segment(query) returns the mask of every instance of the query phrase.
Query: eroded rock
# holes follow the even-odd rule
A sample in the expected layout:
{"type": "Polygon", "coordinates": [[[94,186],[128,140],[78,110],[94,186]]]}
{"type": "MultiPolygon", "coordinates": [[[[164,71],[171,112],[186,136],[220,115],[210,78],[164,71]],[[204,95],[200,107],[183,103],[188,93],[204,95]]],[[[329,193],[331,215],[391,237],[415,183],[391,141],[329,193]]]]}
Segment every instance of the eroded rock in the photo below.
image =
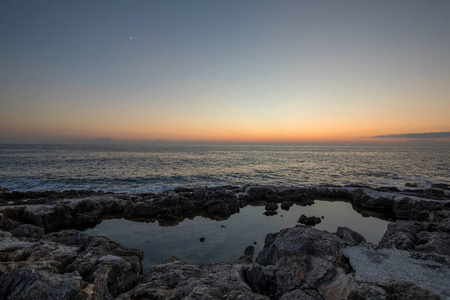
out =
{"type": "Polygon", "coordinates": [[[244,275],[245,269],[242,265],[224,264],[208,264],[202,265],[190,264],[176,257],[172,257],[164,263],[152,267],[135,288],[119,296],[118,299],[192,299],[270,299],[262,295],[255,294],[251,289],[244,281],[244,275]]]}
{"type": "Polygon", "coordinates": [[[22,240],[15,237],[3,234],[2,243],[0,249],[0,298],[5,299],[86,299],[90,297],[94,299],[112,299],[135,286],[142,271],[142,265],[143,251],[125,247],[104,237],[93,237],[73,229],[45,235],[41,240],[32,242],[22,240]]]}

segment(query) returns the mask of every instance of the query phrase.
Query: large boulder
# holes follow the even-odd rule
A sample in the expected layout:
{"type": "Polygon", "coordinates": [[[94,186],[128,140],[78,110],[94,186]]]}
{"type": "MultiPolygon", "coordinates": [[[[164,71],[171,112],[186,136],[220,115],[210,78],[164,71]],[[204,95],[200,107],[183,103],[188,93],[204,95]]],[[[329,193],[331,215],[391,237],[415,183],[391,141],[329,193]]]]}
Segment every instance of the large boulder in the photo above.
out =
{"type": "Polygon", "coordinates": [[[340,250],[353,243],[344,240],[334,234],[318,230],[308,226],[299,225],[292,228],[283,229],[279,233],[267,235],[264,248],[256,258],[256,263],[249,268],[246,274],[249,284],[255,292],[274,297],[284,296],[280,299],[292,299],[304,297],[311,297],[306,299],[338,299],[345,298],[352,289],[353,281],[349,274],[352,270],[340,250]]]}

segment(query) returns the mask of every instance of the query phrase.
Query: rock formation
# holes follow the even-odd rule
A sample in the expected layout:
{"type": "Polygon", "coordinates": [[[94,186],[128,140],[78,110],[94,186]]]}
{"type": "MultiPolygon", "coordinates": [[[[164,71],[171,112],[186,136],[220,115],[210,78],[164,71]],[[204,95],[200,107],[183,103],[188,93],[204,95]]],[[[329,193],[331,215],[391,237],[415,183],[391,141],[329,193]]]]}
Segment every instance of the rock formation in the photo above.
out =
{"type": "Polygon", "coordinates": [[[390,187],[374,189],[363,186],[322,186],[307,188],[261,186],[225,187],[208,188],[180,188],[155,194],[126,195],[84,191],[21,193],[7,191],[0,193],[0,299],[249,299],[450,299],[450,192],[447,186],[436,186],[431,189],[415,188],[401,191],[390,187]],[[282,209],[288,209],[292,204],[311,205],[315,199],[337,199],[350,202],[356,210],[377,212],[392,220],[379,245],[369,244],[358,232],[341,226],[334,234],[307,226],[300,225],[267,235],[264,247],[253,262],[254,248],[250,245],[236,262],[197,265],[172,257],[142,274],[142,251],[127,248],[105,237],[91,236],[74,229],[92,226],[107,217],[123,217],[135,220],[157,220],[163,224],[175,224],[185,218],[201,215],[213,219],[226,219],[246,205],[263,205],[270,212],[276,212],[279,202],[282,209]]]}

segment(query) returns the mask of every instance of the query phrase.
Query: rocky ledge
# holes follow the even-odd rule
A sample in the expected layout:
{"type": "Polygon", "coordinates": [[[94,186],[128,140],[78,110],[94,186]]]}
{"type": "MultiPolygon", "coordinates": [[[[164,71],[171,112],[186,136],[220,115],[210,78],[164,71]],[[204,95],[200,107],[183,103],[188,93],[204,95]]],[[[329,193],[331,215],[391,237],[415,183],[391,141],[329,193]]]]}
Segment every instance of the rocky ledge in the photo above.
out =
{"type": "Polygon", "coordinates": [[[450,299],[450,194],[446,186],[429,189],[410,189],[402,191],[395,188],[372,189],[365,186],[293,188],[265,186],[252,186],[238,187],[227,186],[211,188],[181,188],[156,194],[131,195],[84,191],[29,193],[7,192],[0,193],[0,299],[257,299],[450,299]],[[105,218],[120,217],[137,220],[157,220],[163,224],[175,224],[186,218],[200,215],[214,219],[224,219],[237,212],[245,205],[264,205],[269,212],[280,203],[282,209],[288,210],[292,204],[311,205],[315,199],[343,200],[352,203],[354,208],[362,213],[371,211],[381,213],[392,221],[379,245],[370,244],[358,233],[348,228],[340,228],[334,233],[318,230],[309,226],[300,225],[267,235],[264,248],[253,261],[253,249],[246,249],[245,254],[235,262],[198,265],[173,257],[142,274],[142,251],[125,247],[104,237],[91,236],[76,230],[94,225],[105,218]]]}

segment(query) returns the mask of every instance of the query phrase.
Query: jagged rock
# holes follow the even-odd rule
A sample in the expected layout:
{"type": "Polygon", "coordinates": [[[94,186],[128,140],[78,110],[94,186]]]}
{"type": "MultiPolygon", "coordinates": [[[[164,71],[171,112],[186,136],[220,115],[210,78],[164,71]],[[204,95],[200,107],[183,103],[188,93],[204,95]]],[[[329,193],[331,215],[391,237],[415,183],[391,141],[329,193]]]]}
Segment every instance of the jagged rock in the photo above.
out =
{"type": "Polygon", "coordinates": [[[445,183],[435,183],[430,185],[432,186],[430,187],[434,188],[447,190],[450,189],[450,185],[445,183]]]}
{"type": "Polygon", "coordinates": [[[426,222],[404,221],[397,221],[388,224],[388,227],[379,244],[383,247],[405,250],[410,250],[422,252],[443,254],[446,255],[450,255],[450,233],[446,229],[449,220],[444,220],[442,226],[435,224],[426,222]],[[445,231],[439,231],[441,227],[445,231]]]}
{"type": "Polygon", "coordinates": [[[272,186],[249,186],[251,187],[246,187],[245,191],[241,197],[242,200],[249,202],[264,202],[268,201],[272,202],[287,201],[299,204],[300,205],[308,205],[313,204],[314,200],[314,196],[317,191],[313,189],[303,188],[280,188],[272,186]]]}
{"type": "Polygon", "coordinates": [[[3,229],[12,230],[11,226],[22,224],[31,224],[43,228],[46,232],[71,227],[77,227],[93,225],[99,222],[104,215],[122,213],[130,200],[125,200],[119,199],[111,195],[104,195],[87,198],[62,200],[55,203],[36,205],[4,206],[0,208],[0,212],[3,216],[4,221],[0,223],[3,229]]]}
{"type": "Polygon", "coordinates": [[[287,211],[287,209],[288,211],[290,207],[293,206],[293,202],[289,201],[283,201],[280,206],[281,206],[282,209],[287,211]]]}
{"type": "Polygon", "coordinates": [[[159,265],[153,266],[137,286],[133,289],[119,296],[117,299],[174,299],[256,299],[270,299],[261,295],[255,294],[244,281],[245,266],[229,264],[207,264],[197,265],[189,264],[175,257],[172,257],[164,263],[159,265]]]}
{"type": "Polygon", "coordinates": [[[359,245],[367,241],[365,239],[361,234],[357,233],[359,232],[354,231],[347,227],[340,227],[340,225],[335,233],[335,235],[336,235],[342,239],[350,244],[355,245],[359,245]]]}
{"type": "Polygon", "coordinates": [[[36,299],[47,299],[51,300],[66,299],[91,299],[93,293],[90,286],[84,286],[82,277],[77,272],[61,274],[55,273],[51,273],[32,267],[27,267],[14,270],[10,272],[0,275],[0,299],[15,299],[19,300],[36,299]]]}
{"type": "Polygon", "coordinates": [[[276,211],[270,211],[268,210],[263,213],[263,214],[267,216],[271,216],[276,215],[279,213],[276,211]]]}
{"type": "Polygon", "coordinates": [[[104,237],[93,237],[73,229],[45,235],[41,240],[34,242],[23,241],[11,236],[3,235],[0,251],[0,299],[85,299],[89,294],[94,299],[111,299],[135,286],[142,270],[143,251],[139,250],[129,249],[104,237]]]}
{"type": "Polygon", "coordinates": [[[321,218],[313,216],[309,217],[307,217],[307,216],[303,214],[299,217],[298,222],[299,223],[310,226],[314,226],[317,224],[321,223],[321,218]]]}
{"type": "MultiPolygon", "coordinates": [[[[216,219],[223,219],[238,211],[249,202],[261,204],[281,202],[283,206],[312,204],[314,199],[335,198],[350,202],[355,207],[380,212],[394,219],[403,219],[390,224],[380,246],[390,248],[392,258],[399,254],[403,260],[408,252],[410,262],[423,261],[428,275],[446,279],[450,259],[450,193],[441,189],[413,189],[401,191],[391,188],[372,189],[365,186],[346,187],[324,186],[307,188],[259,187],[180,188],[155,194],[127,195],[94,193],[86,191],[27,193],[0,193],[0,228],[13,233],[0,231],[0,298],[99,299],[121,298],[180,299],[185,298],[208,299],[265,299],[269,296],[278,299],[397,299],[433,299],[439,296],[448,299],[446,287],[450,285],[443,283],[440,291],[404,278],[373,279],[358,276],[369,264],[358,267],[353,254],[344,255],[348,245],[357,246],[358,251],[365,251],[371,264],[385,264],[383,254],[377,263],[378,249],[349,228],[339,228],[334,234],[301,225],[266,236],[266,245],[253,264],[249,248],[237,263],[222,264],[192,265],[174,258],[152,269],[137,285],[141,266],[142,252],[126,248],[103,237],[92,237],[74,230],[42,235],[41,227],[47,232],[64,228],[93,225],[112,213],[134,219],[157,219],[160,223],[181,221],[185,217],[201,215],[216,219]],[[41,288],[45,285],[55,287],[46,291],[41,288]]],[[[407,277],[406,271],[397,271],[407,277]]]]}
{"type": "Polygon", "coordinates": [[[352,204],[358,207],[371,210],[388,214],[392,213],[392,208],[394,201],[389,193],[384,194],[382,193],[378,195],[371,195],[367,193],[365,189],[357,189],[352,192],[351,196],[351,200],[352,204]]]}
{"type": "Polygon", "coordinates": [[[265,206],[265,209],[268,211],[274,211],[278,209],[278,207],[277,203],[271,202],[269,203],[265,206]]]}
{"type": "Polygon", "coordinates": [[[201,213],[211,218],[224,219],[235,213],[239,212],[240,206],[240,202],[237,198],[234,191],[230,190],[221,190],[214,187],[209,189],[199,189],[192,192],[182,192],[176,193],[172,191],[164,193],[158,197],[129,205],[124,212],[124,217],[130,219],[142,219],[140,220],[156,219],[163,221],[167,220],[180,221],[187,217],[201,213]]]}
{"type": "Polygon", "coordinates": [[[263,201],[269,201],[267,200],[276,201],[278,198],[278,194],[277,196],[276,188],[271,186],[251,186],[246,189],[244,194],[243,199],[248,202],[263,201]]]}
{"type": "Polygon", "coordinates": [[[307,294],[314,290],[326,299],[340,299],[345,297],[351,289],[352,281],[348,274],[351,270],[340,250],[350,244],[335,235],[306,226],[299,225],[293,228],[283,229],[279,233],[267,235],[264,248],[256,258],[256,264],[251,266],[247,272],[248,282],[254,291],[273,297],[278,297],[284,294],[291,294],[294,290],[298,290],[295,294],[307,294]]]}
{"type": "Polygon", "coordinates": [[[44,234],[44,228],[29,224],[22,224],[17,227],[13,230],[10,232],[16,237],[24,238],[30,240],[38,240],[42,238],[44,234]]]}

